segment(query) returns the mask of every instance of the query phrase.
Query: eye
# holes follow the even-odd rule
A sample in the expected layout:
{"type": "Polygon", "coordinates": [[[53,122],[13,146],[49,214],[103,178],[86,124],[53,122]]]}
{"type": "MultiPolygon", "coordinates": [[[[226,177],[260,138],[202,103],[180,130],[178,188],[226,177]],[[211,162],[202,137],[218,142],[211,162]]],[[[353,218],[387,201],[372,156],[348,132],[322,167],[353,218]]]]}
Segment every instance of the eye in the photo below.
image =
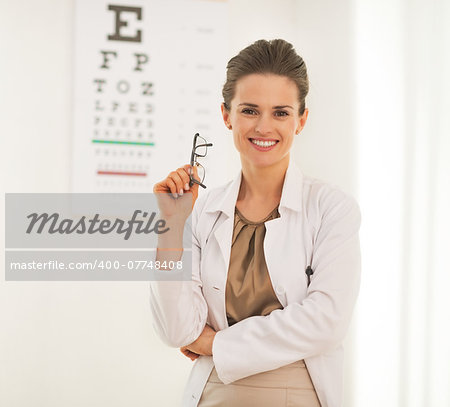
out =
{"type": "Polygon", "coordinates": [[[254,110],[249,108],[244,108],[243,110],[242,108],[242,113],[250,115],[255,115],[258,113],[254,110]]]}
{"type": "Polygon", "coordinates": [[[275,115],[279,117],[282,117],[287,116],[290,114],[286,111],[282,110],[277,110],[276,112],[275,110],[275,115]]]}

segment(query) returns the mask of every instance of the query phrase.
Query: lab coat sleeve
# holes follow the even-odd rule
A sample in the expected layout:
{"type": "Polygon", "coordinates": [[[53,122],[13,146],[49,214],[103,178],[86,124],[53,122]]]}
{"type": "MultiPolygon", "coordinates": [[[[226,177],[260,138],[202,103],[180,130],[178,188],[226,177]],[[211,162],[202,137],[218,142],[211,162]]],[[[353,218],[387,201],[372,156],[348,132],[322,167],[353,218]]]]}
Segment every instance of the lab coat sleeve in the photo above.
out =
{"type": "Polygon", "coordinates": [[[199,274],[199,268],[201,252],[199,243],[195,232],[198,216],[198,205],[196,204],[193,211],[192,218],[192,281],[150,281],[150,306],[152,317],[152,324],[159,337],[168,345],[174,347],[179,347],[187,345],[193,342],[199,337],[205,326],[207,318],[207,305],[202,293],[202,284],[199,274]]]}
{"type": "MultiPolygon", "coordinates": [[[[353,308],[358,294],[360,283],[360,251],[358,234],[361,220],[359,207],[353,198],[343,193],[331,194],[321,204],[321,221],[315,237],[312,266],[314,273],[305,299],[300,303],[290,303],[284,309],[276,310],[267,316],[256,316],[245,319],[217,333],[213,343],[213,359],[219,378],[226,384],[247,376],[278,368],[296,361],[323,353],[336,348],[343,340],[349,325],[353,308]]],[[[306,271],[298,269],[299,274],[306,271]]]]}

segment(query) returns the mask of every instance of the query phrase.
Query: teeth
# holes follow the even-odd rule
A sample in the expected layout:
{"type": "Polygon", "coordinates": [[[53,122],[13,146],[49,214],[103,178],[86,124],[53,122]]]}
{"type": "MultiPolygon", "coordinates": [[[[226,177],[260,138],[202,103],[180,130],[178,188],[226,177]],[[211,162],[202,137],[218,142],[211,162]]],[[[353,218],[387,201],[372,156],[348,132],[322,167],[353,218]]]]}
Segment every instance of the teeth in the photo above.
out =
{"type": "Polygon", "coordinates": [[[256,140],[252,139],[251,141],[252,143],[261,147],[268,147],[272,146],[276,144],[276,141],[264,141],[256,140]]]}

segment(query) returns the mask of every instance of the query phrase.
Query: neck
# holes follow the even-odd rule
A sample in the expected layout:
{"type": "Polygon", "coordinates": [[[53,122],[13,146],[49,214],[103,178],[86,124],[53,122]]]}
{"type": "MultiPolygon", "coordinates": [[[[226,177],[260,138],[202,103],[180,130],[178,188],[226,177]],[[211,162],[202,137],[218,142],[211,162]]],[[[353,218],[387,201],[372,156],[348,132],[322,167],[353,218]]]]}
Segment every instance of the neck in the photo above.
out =
{"type": "Polygon", "coordinates": [[[289,163],[289,154],[283,160],[269,167],[260,167],[254,166],[246,162],[242,161],[242,180],[238,200],[248,199],[261,200],[263,201],[268,200],[280,200],[285,176],[289,163]]]}

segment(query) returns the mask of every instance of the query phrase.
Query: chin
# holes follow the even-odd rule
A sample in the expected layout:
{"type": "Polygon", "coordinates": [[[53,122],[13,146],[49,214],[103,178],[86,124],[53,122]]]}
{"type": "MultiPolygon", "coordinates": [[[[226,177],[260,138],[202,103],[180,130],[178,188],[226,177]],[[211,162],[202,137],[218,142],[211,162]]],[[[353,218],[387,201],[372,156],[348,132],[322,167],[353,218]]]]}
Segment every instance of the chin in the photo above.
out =
{"type": "Polygon", "coordinates": [[[259,168],[265,168],[270,167],[280,162],[278,161],[280,160],[261,159],[259,160],[247,160],[248,163],[253,166],[259,168]]]}
{"type": "Polygon", "coordinates": [[[249,164],[255,167],[262,168],[269,167],[282,164],[285,161],[287,165],[289,161],[289,153],[281,157],[279,155],[275,156],[271,156],[267,155],[265,156],[262,154],[255,157],[254,155],[250,156],[246,156],[241,158],[241,162],[243,158],[249,164]]]}

